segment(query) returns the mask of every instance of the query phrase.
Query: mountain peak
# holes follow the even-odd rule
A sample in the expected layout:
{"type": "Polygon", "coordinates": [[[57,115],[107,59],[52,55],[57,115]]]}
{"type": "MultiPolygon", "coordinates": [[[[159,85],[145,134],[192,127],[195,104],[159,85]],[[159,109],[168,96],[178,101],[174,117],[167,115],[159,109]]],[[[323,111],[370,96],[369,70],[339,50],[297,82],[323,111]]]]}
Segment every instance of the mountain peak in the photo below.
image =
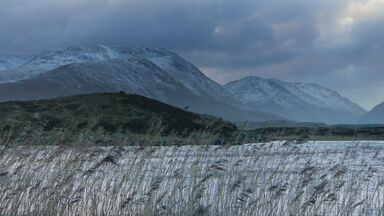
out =
{"type": "MultiPolygon", "coordinates": [[[[171,104],[185,107],[187,104],[193,110],[204,113],[216,114],[234,119],[238,117],[245,121],[249,116],[256,115],[244,112],[244,105],[234,99],[230,93],[223,87],[207,77],[194,65],[172,52],[162,47],[146,46],[114,46],[99,44],[95,45],[81,45],[73,46],[63,50],[51,50],[43,52],[33,58],[27,63],[14,69],[0,72],[0,90],[0,101],[15,100],[19,99],[23,100],[43,98],[82,93],[118,91],[123,90],[127,92],[135,93],[158,99],[171,104]]],[[[254,119],[263,119],[267,116],[274,119],[284,119],[279,116],[261,113],[262,116],[250,117],[254,119]]]]}
{"type": "Polygon", "coordinates": [[[89,44],[87,45],[78,45],[72,46],[62,51],[57,51],[59,52],[72,54],[77,53],[88,53],[88,54],[92,53],[96,54],[97,53],[106,55],[109,58],[117,58],[134,55],[139,56],[151,57],[169,55],[177,55],[161,46],[142,46],[138,45],[132,46],[116,45],[94,44],[89,44]]]}
{"type": "Polygon", "coordinates": [[[361,123],[370,124],[384,124],[384,102],[382,103],[377,105],[370,111],[363,116],[360,120],[361,123]]]}
{"type": "Polygon", "coordinates": [[[114,46],[99,44],[87,44],[85,45],[75,45],[62,50],[46,50],[22,63],[18,64],[11,64],[1,63],[1,57],[0,60],[0,83],[14,82],[19,80],[23,80],[59,67],[68,64],[90,62],[97,62],[115,59],[124,59],[134,57],[146,59],[152,59],[161,58],[165,65],[172,60],[176,60],[180,61],[181,58],[176,55],[176,54],[161,47],[147,46],[149,47],[141,46],[114,46]]]}
{"type": "Polygon", "coordinates": [[[238,80],[232,81],[226,84],[228,84],[234,82],[250,82],[264,80],[262,79],[265,79],[258,76],[251,75],[244,77],[238,80]]]}
{"type": "Polygon", "coordinates": [[[329,123],[354,123],[362,115],[366,112],[363,108],[341,96],[336,92],[313,83],[294,83],[286,82],[276,79],[266,79],[253,76],[249,76],[242,79],[225,84],[225,88],[244,103],[251,106],[255,109],[270,112],[290,118],[297,121],[317,121],[329,123]]]}

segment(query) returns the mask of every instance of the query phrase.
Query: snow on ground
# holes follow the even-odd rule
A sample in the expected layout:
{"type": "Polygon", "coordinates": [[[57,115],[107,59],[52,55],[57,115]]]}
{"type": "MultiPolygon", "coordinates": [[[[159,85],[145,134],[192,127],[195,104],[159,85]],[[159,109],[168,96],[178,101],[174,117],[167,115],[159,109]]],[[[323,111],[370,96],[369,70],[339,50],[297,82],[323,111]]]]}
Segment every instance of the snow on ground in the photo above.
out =
{"type": "Polygon", "coordinates": [[[82,148],[46,147],[17,147],[2,149],[0,157],[0,214],[35,214],[50,211],[49,214],[98,215],[105,213],[113,215],[191,215],[200,213],[211,215],[381,215],[384,209],[384,171],[384,141],[317,142],[300,143],[279,141],[270,143],[248,144],[237,146],[185,146],[151,147],[86,147],[82,148]]]}

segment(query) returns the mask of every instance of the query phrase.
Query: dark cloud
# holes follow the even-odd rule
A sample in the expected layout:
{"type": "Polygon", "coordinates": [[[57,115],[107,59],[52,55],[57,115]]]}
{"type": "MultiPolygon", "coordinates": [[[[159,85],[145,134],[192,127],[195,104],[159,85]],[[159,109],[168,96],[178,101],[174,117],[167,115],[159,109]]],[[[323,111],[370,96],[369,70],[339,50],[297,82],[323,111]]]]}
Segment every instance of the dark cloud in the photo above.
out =
{"type": "Polygon", "coordinates": [[[368,108],[384,100],[382,84],[384,77],[384,60],[384,16],[370,13],[371,8],[362,16],[358,13],[345,12],[354,0],[317,0],[313,1],[295,0],[284,1],[276,0],[244,0],[240,1],[224,0],[202,1],[204,0],[188,1],[165,0],[161,1],[121,0],[1,0],[0,5],[0,53],[36,53],[46,49],[58,49],[77,44],[106,43],[104,44],[151,45],[163,46],[175,51],[194,63],[212,78],[222,83],[249,75],[278,78],[285,80],[315,82],[339,91],[368,108]],[[370,91],[370,100],[363,96],[370,91]],[[361,94],[356,93],[356,88],[361,89],[361,94]],[[352,24],[343,26],[350,19],[352,24]]]}

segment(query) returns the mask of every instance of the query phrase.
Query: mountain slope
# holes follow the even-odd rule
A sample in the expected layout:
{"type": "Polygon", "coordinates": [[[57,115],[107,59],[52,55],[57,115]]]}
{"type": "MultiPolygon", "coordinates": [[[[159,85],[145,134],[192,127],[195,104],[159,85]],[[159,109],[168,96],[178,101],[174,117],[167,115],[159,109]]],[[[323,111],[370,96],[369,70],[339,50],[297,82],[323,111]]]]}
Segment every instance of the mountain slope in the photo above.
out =
{"type": "Polygon", "coordinates": [[[8,70],[0,71],[0,83],[5,83],[28,79],[34,76],[57,68],[66,65],[76,63],[90,63],[101,62],[116,59],[124,59],[134,57],[147,60],[163,70],[166,73],[183,84],[183,86],[192,91],[194,94],[213,99],[222,100],[227,100],[231,99],[231,95],[221,86],[207,77],[196,67],[192,64],[186,61],[174,53],[160,47],[120,46],[92,45],[82,45],[80,46],[74,46],[61,51],[45,51],[34,57],[25,64],[8,70]]]}
{"type": "Polygon", "coordinates": [[[9,55],[0,55],[0,71],[6,70],[18,67],[26,63],[30,58],[29,56],[25,56],[9,55]]]}
{"type": "Polygon", "coordinates": [[[234,106],[228,105],[229,100],[225,101],[213,99],[204,95],[199,95],[187,88],[180,82],[156,65],[149,61],[135,56],[108,60],[97,62],[93,62],[75,63],[63,66],[47,72],[40,74],[28,79],[15,82],[0,84],[0,101],[21,100],[30,100],[89,93],[116,92],[122,90],[128,93],[133,93],[140,94],[155,99],[183,108],[189,106],[191,111],[219,116],[229,120],[259,120],[284,119],[278,116],[261,112],[244,111],[234,106]]]}
{"type": "MultiPolygon", "coordinates": [[[[157,49],[145,47],[139,47],[137,46],[130,49],[129,52],[132,55],[140,57],[148,60],[155,64],[169,75],[177,80],[182,83],[182,85],[192,91],[194,94],[205,97],[218,100],[231,100],[230,103],[233,104],[237,104],[233,101],[232,95],[228,93],[226,89],[220,85],[204,75],[198,68],[189,62],[180,57],[174,53],[162,48],[157,48],[157,49]]],[[[237,105],[242,106],[238,104],[237,105]]]]}
{"type": "Polygon", "coordinates": [[[374,107],[371,111],[367,113],[360,119],[360,123],[369,124],[384,124],[384,102],[374,107]]]}
{"type": "Polygon", "coordinates": [[[184,132],[189,133],[195,131],[208,129],[210,132],[217,133],[221,136],[231,136],[237,129],[235,125],[215,117],[188,112],[178,108],[142,96],[119,93],[104,93],[100,94],[92,94],[58,98],[46,100],[15,102],[8,102],[0,103],[1,116],[0,121],[0,129],[13,127],[17,132],[22,131],[27,134],[30,127],[31,131],[42,129],[44,131],[48,131],[65,129],[77,133],[83,130],[95,130],[101,126],[105,132],[112,133],[146,133],[152,126],[160,123],[165,135],[174,132],[180,135],[184,132]],[[209,127],[210,123],[215,126],[209,127]]]}
{"type": "Polygon", "coordinates": [[[107,60],[124,56],[126,56],[129,54],[124,54],[111,51],[108,47],[101,45],[88,45],[84,46],[76,46],[70,47],[65,50],[53,50],[45,51],[33,57],[26,63],[18,67],[12,68],[8,70],[0,71],[0,83],[14,82],[17,81],[27,79],[35,75],[46,72],[64,65],[74,63],[91,62],[95,62],[107,60]]]}
{"type": "Polygon", "coordinates": [[[228,83],[224,87],[236,97],[244,103],[252,107],[257,110],[266,111],[276,114],[298,121],[306,121],[330,123],[356,123],[357,119],[367,111],[333,91],[312,83],[289,83],[274,79],[265,79],[258,77],[250,76],[239,80],[228,83]]]}

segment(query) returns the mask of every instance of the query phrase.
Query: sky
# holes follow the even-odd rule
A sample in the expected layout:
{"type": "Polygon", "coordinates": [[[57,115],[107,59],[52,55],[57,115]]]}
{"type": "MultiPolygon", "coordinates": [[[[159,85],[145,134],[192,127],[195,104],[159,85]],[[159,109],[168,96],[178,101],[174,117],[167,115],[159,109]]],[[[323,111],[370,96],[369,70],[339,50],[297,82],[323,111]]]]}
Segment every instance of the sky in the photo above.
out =
{"type": "Polygon", "coordinates": [[[62,49],[73,45],[92,44],[162,46],[175,52],[200,68],[207,76],[221,84],[251,75],[267,78],[274,78],[292,82],[314,82],[336,91],[369,110],[374,106],[384,101],[384,0],[209,0],[58,0],[0,0],[0,54],[35,54],[48,49],[62,49]]]}

